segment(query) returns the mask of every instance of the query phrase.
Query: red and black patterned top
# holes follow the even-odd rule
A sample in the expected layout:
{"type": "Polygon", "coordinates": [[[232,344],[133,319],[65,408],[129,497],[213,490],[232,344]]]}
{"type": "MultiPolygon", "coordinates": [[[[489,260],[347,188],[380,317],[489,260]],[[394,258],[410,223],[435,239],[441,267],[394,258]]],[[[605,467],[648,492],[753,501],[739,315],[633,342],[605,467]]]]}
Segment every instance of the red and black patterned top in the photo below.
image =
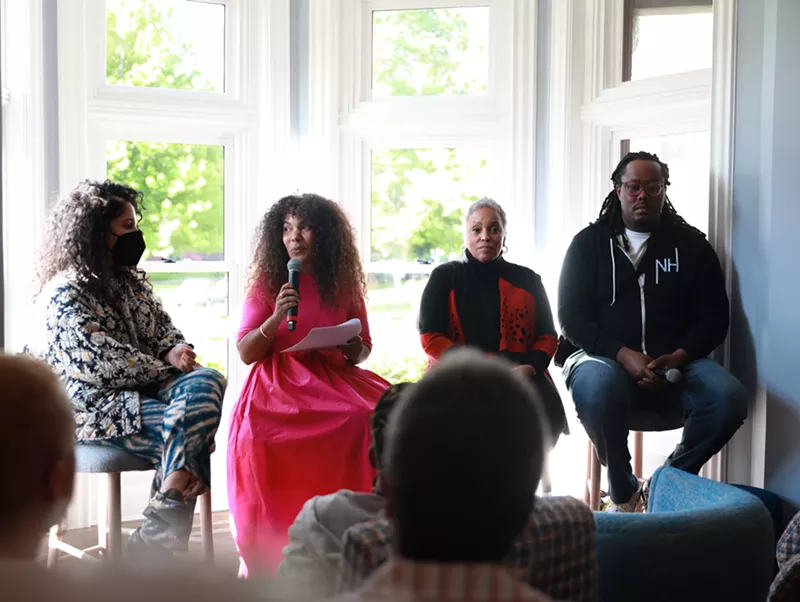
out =
{"type": "Polygon", "coordinates": [[[452,345],[469,345],[490,353],[496,353],[519,365],[532,365],[539,375],[545,372],[556,350],[558,341],[547,296],[539,276],[528,268],[505,261],[502,256],[490,263],[481,263],[467,251],[463,260],[452,261],[437,267],[431,275],[422,296],[419,320],[419,327],[423,349],[432,360],[438,360],[452,345]]]}

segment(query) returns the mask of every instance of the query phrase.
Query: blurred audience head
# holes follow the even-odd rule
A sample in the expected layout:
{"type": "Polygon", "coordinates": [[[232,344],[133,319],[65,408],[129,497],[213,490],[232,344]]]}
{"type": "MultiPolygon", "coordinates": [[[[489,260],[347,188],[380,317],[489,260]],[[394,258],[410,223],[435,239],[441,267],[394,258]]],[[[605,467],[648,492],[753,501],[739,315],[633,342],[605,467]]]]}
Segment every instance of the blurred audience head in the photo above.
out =
{"type": "Polygon", "coordinates": [[[398,383],[390,386],[380,397],[371,415],[370,424],[372,440],[370,450],[370,461],[373,467],[380,471],[383,469],[383,463],[386,435],[386,430],[391,412],[396,406],[400,398],[402,392],[412,384],[410,383],[398,383]]]}
{"type": "Polygon", "coordinates": [[[35,558],[44,535],[50,526],[62,521],[72,494],[74,477],[74,421],[71,405],[59,380],[47,364],[25,355],[0,355],[0,471],[6,483],[0,492],[0,558],[22,560],[35,558]]]}
{"type": "Polygon", "coordinates": [[[522,530],[531,511],[544,463],[546,446],[545,419],[532,386],[507,363],[466,348],[451,352],[417,383],[403,393],[389,423],[386,455],[387,511],[395,524],[399,553],[402,558],[417,561],[459,563],[500,563],[522,530]]]}

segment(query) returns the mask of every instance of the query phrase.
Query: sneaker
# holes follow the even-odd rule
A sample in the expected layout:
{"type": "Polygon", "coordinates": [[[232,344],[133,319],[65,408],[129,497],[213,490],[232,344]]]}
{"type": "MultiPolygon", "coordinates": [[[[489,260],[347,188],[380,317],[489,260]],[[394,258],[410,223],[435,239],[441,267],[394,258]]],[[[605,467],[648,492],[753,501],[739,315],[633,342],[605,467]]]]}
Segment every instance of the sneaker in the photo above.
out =
{"type": "Polygon", "coordinates": [[[646,481],[640,480],[640,487],[627,502],[621,503],[616,503],[610,500],[602,509],[602,511],[612,513],[646,513],[649,499],[649,480],[646,481]]]}

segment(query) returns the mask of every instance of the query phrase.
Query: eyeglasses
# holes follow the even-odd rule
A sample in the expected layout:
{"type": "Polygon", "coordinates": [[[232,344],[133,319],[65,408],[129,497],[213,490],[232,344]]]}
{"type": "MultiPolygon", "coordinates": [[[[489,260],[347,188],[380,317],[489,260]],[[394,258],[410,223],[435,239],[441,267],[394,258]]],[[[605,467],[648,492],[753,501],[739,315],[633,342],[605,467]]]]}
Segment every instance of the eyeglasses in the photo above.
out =
{"type": "Polygon", "coordinates": [[[662,193],[665,187],[663,183],[659,182],[650,182],[643,187],[641,183],[637,182],[624,182],[623,186],[626,192],[630,195],[635,196],[640,194],[643,188],[648,196],[656,196],[662,193]]]}

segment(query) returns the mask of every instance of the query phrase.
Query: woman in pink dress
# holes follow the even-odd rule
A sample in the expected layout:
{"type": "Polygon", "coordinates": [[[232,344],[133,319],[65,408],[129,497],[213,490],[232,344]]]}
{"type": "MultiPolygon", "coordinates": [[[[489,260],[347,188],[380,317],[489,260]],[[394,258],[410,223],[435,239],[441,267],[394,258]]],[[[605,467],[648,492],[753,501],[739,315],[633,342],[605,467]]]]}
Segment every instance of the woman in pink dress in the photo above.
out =
{"type": "Polygon", "coordinates": [[[240,359],[252,367],[231,417],[228,453],[228,490],[236,540],[244,570],[251,575],[273,572],[280,561],[282,548],[288,541],[287,531],[304,503],[312,497],[345,489],[369,492],[375,475],[368,458],[370,413],[389,383],[375,374],[355,366],[369,357],[371,342],[364,298],[365,280],[352,227],[338,204],[317,195],[307,194],[282,198],[265,214],[257,233],[257,247],[251,268],[250,283],[238,336],[240,359]],[[312,351],[280,353],[303,339],[312,328],[337,325],[355,317],[361,320],[362,333],[339,348],[312,351]],[[287,263],[291,258],[302,262],[299,291],[288,285],[287,263]],[[298,308],[297,330],[289,332],[286,319],[289,308],[298,308]]]}

